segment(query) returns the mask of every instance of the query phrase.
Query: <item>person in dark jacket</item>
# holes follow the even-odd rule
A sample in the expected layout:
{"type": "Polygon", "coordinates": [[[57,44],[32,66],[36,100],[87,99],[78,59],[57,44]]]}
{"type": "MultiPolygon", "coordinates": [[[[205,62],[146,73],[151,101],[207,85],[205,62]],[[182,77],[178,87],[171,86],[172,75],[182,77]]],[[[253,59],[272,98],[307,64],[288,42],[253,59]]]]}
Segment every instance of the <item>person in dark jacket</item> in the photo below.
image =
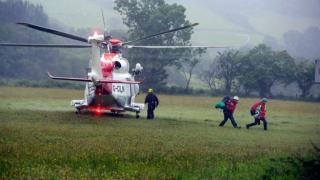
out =
{"type": "Polygon", "coordinates": [[[246,125],[246,127],[248,130],[251,126],[260,125],[260,120],[263,121],[264,130],[267,130],[267,122],[265,118],[266,110],[266,106],[267,100],[266,98],[262,98],[262,100],[258,102],[253,105],[252,110],[257,112],[257,115],[253,116],[255,117],[254,122],[246,125]]]}
{"type": "Polygon", "coordinates": [[[148,89],[148,93],[145,99],[145,103],[148,103],[147,118],[148,119],[153,119],[154,117],[154,112],[155,108],[159,105],[159,101],[157,97],[153,92],[153,89],[149,88],[151,89],[148,89]]]}
{"type": "Polygon", "coordinates": [[[230,101],[225,102],[225,108],[223,109],[224,117],[223,121],[221,122],[219,126],[224,126],[224,125],[227,121],[229,118],[231,122],[235,129],[236,128],[241,128],[241,126],[238,126],[233,116],[233,114],[236,108],[236,106],[239,100],[238,96],[234,96],[233,99],[229,100],[230,101]]]}

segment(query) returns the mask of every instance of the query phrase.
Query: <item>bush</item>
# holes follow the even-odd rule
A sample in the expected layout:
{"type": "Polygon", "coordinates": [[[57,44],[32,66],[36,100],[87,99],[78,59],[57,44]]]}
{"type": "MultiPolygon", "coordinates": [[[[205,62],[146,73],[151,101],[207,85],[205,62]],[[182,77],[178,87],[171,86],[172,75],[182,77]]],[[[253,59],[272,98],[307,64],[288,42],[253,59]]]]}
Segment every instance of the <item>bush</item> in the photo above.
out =
{"type": "Polygon", "coordinates": [[[271,162],[269,166],[270,166],[265,172],[265,174],[260,178],[263,179],[291,179],[295,178],[300,179],[320,179],[320,171],[319,173],[320,165],[320,150],[312,141],[311,143],[313,147],[313,148],[309,154],[305,155],[303,155],[299,152],[290,157],[276,158],[271,158],[270,161],[271,162]]]}
{"type": "Polygon", "coordinates": [[[0,86],[6,86],[8,84],[0,78],[0,86]]]}

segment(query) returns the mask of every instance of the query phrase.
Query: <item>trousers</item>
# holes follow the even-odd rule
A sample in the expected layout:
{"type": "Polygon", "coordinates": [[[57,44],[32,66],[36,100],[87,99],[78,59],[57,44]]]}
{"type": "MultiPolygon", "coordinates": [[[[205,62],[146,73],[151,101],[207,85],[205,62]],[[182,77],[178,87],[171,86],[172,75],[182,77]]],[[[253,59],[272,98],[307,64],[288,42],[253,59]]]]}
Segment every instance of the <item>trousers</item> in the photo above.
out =
{"type": "Polygon", "coordinates": [[[153,103],[148,103],[147,118],[148,119],[153,119],[154,117],[155,104],[153,103]]]}
{"type": "Polygon", "coordinates": [[[219,126],[224,126],[224,125],[227,121],[229,118],[232,124],[236,129],[237,125],[237,124],[234,118],[232,113],[230,112],[224,112],[224,118],[220,124],[219,126]]]}
{"type": "Polygon", "coordinates": [[[260,119],[256,118],[253,120],[256,120],[252,123],[246,125],[247,129],[248,128],[252,126],[256,126],[254,125],[260,124],[260,120],[263,121],[264,130],[267,130],[267,122],[265,118],[266,117],[264,117],[260,119]]]}

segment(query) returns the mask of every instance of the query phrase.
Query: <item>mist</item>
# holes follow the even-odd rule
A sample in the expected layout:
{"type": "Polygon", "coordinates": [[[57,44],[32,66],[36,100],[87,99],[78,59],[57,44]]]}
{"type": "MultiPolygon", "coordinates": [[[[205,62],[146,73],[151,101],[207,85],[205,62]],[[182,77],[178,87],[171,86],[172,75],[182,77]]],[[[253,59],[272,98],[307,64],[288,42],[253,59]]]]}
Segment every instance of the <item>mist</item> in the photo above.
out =
{"type": "MultiPolygon", "coordinates": [[[[286,50],[296,60],[302,60],[306,59],[312,61],[316,59],[320,59],[320,52],[318,49],[320,46],[320,0],[310,0],[306,1],[298,0],[228,0],[221,1],[213,0],[199,0],[195,1],[185,0],[165,0],[167,4],[177,3],[185,8],[186,19],[191,23],[199,23],[199,26],[194,27],[191,42],[194,45],[223,46],[237,46],[238,50],[245,53],[248,50],[261,43],[271,46],[273,50],[286,50]]],[[[126,33],[126,28],[122,22],[122,17],[117,11],[113,10],[114,5],[114,0],[60,0],[53,1],[32,0],[27,1],[36,4],[41,4],[49,17],[49,27],[60,29],[62,28],[69,33],[71,28],[75,34],[82,32],[81,36],[85,37],[90,35],[90,31],[82,31],[76,29],[105,29],[109,32],[116,38],[122,39],[122,35],[126,33]],[[102,10],[104,17],[102,19],[102,10]]],[[[213,50],[208,50],[208,54],[203,56],[208,60],[213,60],[217,51],[221,52],[225,49],[215,49],[213,50]]],[[[199,64],[204,66],[208,62],[203,61],[204,64],[199,64]]]]}

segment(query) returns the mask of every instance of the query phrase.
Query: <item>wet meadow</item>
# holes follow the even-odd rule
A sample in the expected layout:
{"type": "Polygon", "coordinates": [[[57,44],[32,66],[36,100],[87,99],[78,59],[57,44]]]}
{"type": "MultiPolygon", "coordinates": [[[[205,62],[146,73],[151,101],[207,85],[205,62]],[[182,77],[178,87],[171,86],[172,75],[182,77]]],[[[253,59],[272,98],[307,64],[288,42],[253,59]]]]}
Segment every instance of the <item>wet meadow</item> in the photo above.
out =
{"type": "MultiPolygon", "coordinates": [[[[75,90],[13,87],[0,87],[0,179],[295,179],[319,177],[315,169],[319,167],[320,127],[320,104],[294,101],[269,100],[267,104],[267,112],[268,130],[264,132],[262,124],[246,129],[245,125],[254,121],[249,112],[250,106],[260,100],[255,98],[240,98],[234,117],[241,129],[234,129],[229,120],[223,128],[218,126],[224,116],[221,110],[213,108],[222,97],[173,96],[157,94],[161,104],[155,111],[155,120],[146,120],[147,109],[142,110],[140,119],[135,119],[135,113],[127,112],[119,116],[114,116],[107,112],[100,114],[89,112],[84,112],[80,115],[75,114],[75,109],[69,105],[72,99],[83,99],[83,91],[75,90]]],[[[142,92],[137,98],[137,102],[143,102],[146,94],[142,92]]]]}

